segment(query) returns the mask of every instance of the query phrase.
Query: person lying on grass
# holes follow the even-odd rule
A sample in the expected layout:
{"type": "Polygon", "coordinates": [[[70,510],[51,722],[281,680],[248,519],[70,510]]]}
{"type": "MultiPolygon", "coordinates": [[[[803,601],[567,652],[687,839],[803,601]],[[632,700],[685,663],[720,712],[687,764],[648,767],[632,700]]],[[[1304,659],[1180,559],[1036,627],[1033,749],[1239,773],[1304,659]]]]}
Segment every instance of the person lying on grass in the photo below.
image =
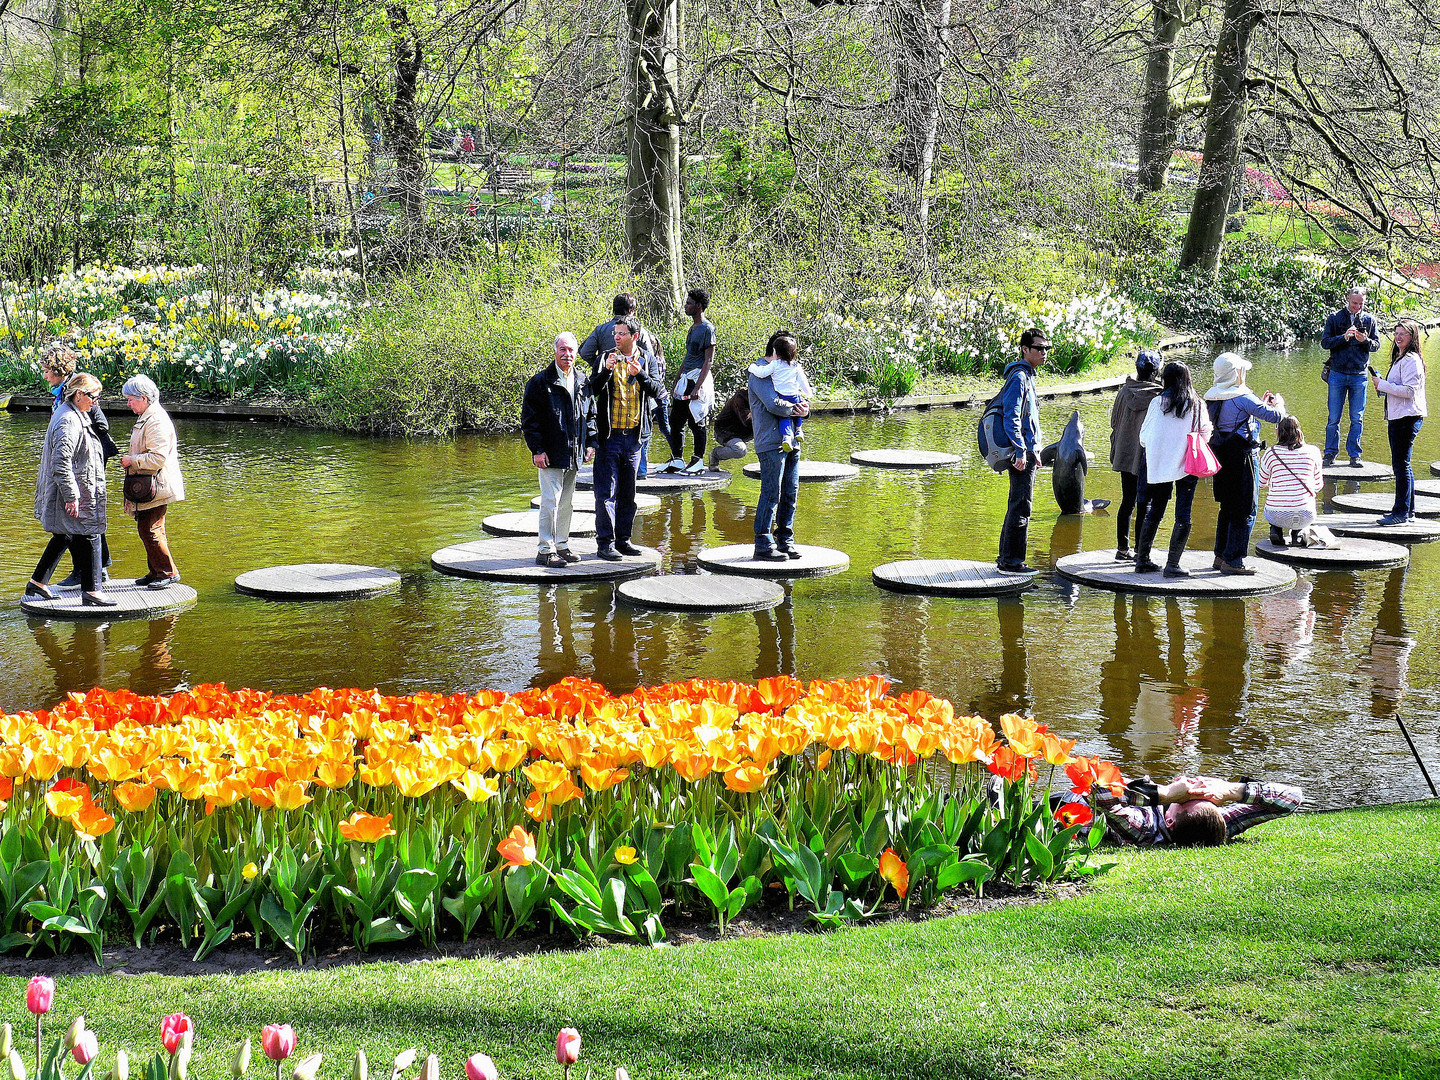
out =
{"type": "MultiPolygon", "coordinates": [[[[1133,845],[1219,846],[1254,826],[1294,812],[1305,799],[1301,788],[1281,783],[1180,776],[1165,784],[1155,785],[1148,777],[1126,784],[1121,795],[1115,794],[1116,788],[1096,784],[1094,800],[1106,817],[1107,841],[1133,845]]],[[[1071,792],[1051,796],[1058,816],[1065,805],[1088,805],[1088,796],[1071,792]]]]}

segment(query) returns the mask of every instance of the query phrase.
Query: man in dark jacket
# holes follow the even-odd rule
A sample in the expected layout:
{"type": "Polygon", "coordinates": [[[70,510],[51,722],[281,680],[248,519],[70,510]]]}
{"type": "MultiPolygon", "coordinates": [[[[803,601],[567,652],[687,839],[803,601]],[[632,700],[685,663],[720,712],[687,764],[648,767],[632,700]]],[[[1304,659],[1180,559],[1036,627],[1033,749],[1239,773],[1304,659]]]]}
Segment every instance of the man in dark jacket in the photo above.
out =
{"type": "Polygon", "coordinates": [[[636,508],[635,489],[640,456],[649,436],[652,408],[664,399],[665,389],[651,374],[648,355],[639,344],[640,323],[629,314],[614,321],[614,349],[602,355],[589,387],[594,397],[598,443],[594,472],[594,495],[597,520],[598,557],[609,560],[642,553],[630,542],[636,508]]]}
{"type": "Polygon", "coordinates": [[[579,464],[592,462],[595,456],[597,431],[594,404],[587,379],[574,368],[578,345],[574,335],[566,331],[556,338],[554,362],[528,380],[524,392],[521,411],[521,430],[539,474],[541,493],[537,565],[558,569],[580,559],[569,548],[573,495],[579,464]]]}
{"type": "Polygon", "coordinates": [[[1012,450],[1007,509],[1000,537],[997,567],[1004,573],[1035,573],[1025,562],[1028,546],[1028,525],[1033,506],[1033,488],[1039,457],[1040,434],[1037,402],[1034,385],[1036,369],[1045,362],[1052,346],[1045,331],[1032,327],[1023,332],[1020,339],[1021,358],[1007,366],[1004,373],[1005,383],[1001,393],[1002,430],[1012,450]]]}
{"type": "Polygon", "coordinates": [[[1345,403],[1349,401],[1350,423],[1346,448],[1352,467],[1360,467],[1361,441],[1367,396],[1367,372],[1370,354],[1380,349],[1379,331],[1374,317],[1362,310],[1366,298],[1365,291],[1357,285],[1348,292],[1346,306],[1326,319],[1321,345],[1332,353],[1328,364],[1328,419],[1322,465],[1329,467],[1333,465],[1339,451],[1339,430],[1345,403]]]}
{"type": "MultiPolygon", "coordinates": [[[[612,305],[612,319],[597,326],[579,347],[579,357],[589,365],[591,374],[597,372],[600,359],[615,348],[614,327],[619,319],[635,314],[638,302],[634,294],[622,293],[613,298],[612,305]]],[[[642,325],[639,332],[638,345],[646,354],[651,377],[663,387],[666,383],[665,357],[658,339],[642,325]]],[[[654,429],[659,431],[668,449],[669,437],[669,422],[666,402],[662,400],[653,405],[651,413],[654,429]]],[[[647,446],[641,455],[638,475],[641,479],[648,475],[648,437],[647,446]]]]}

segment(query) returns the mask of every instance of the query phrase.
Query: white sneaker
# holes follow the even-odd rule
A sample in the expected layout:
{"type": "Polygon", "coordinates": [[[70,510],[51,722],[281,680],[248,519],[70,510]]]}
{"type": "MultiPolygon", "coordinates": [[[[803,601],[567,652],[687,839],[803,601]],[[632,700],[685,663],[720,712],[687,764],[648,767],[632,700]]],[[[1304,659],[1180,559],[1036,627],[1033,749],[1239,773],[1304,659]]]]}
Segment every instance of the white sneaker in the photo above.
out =
{"type": "Polygon", "coordinates": [[[698,458],[683,469],[683,472],[687,474],[699,474],[706,471],[706,466],[703,460],[698,458]]]}
{"type": "Polygon", "coordinates": [[[676,473],[684,471],[685,465],[684,461],[679,458],[672,458],[664,467],[661,471],[668,473],[676,473]]]}

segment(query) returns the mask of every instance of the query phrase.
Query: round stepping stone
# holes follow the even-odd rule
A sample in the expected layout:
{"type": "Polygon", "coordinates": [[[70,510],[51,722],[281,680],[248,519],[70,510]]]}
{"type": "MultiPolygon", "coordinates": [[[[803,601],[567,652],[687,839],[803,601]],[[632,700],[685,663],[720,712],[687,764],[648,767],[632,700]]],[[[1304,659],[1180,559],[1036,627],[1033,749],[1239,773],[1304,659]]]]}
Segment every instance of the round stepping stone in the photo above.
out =
{"type": "Polygon", "coordinates": [[[662,610],[698,613],[756,611],[776,606],[784,600],[784,588],[774,581],[721,574],[684,574],[647,577],[623,582],[617,588],[619,595],[627,601],[638,606],[662,610]]]}
{"type": "Polygon", "coordinates": [[[1404,566],[1409,560],[1409,550],[1401,545],[1375,540],[1359,538],[1343,538],[1341,546],[1333,548],[1291,547],[1277,548],[1268,539],[1255,544],[1255,553],[1261,557],[1296,566],[1326,570],[1371,569],[1404,566]]]}
{"type": "Polygon", "coordinates": [[[1323,479],[1327,481],[1342,481],[1346,480],[1368,482],[1390,481],[1394,479],[1394,473],[1391,465],[1361,460],[1359,468],[1352,467],[1347,459],[1342,459],[1322,470],[1323,479]]]}
{"type": "Polygon", "coordinates": [[[924,450],[878,449],[874,450],[859,450],[851,453],[850,460],[853,464],[890,469],[933,469],[961,465],[962,457],[953,454],[924,450]]]}
{"type": "MultiPolygon", "coordinates": [[[[727,470],[707,470],[700,473],[651,473],[646,479],[637,479],[635,491],[660,496],[685,492],[725,488],[732,482],[732,476],[727,470]]],[[[593,471],[589,466],[578,471],[576,487],[579,491],[593,491],[593,471]]]]}
{"type": "Polygon", "coordinates": [[[1036,574],[1017,574],[1001,572],[994,563],[955,559],[949,560],[910,560],[893,562],[877,566],[872,572],[872,579],[877,586],[894,592],[957,597],[986,597],[1022,591],[1035,584],[1036,574]]]}
{"type": "MultiPolygon", "coordinates": [[[[799,463],[799,482],[822,482],[837,481],[852,478],[860,474],[857,466],[841,463],[809,460],[802,458],[799,463]]],[[[757,480],[761,479],[761,467],[759,462],[750,462],[743,467],[742,472],[748,478],[757,480]]]]}
{"type": "Polygon", "coordinates": [[[1416,494],[1433,497],[1440,497],[1440,480],[1419,479],[1415,481],[1414,489],[1416,494]]]}
{"type": "MultiPolygon", "coordinates": [[[[572,497],[572,511],[577,514],[582,513],[594,513],[595,505],[593,491],[575,491],[572,497]]],[[[661,504],[661,500],[655,495],[640,493],[636,494],[636,514],[642,514],[658,508],[661,504]]],[[[530,500],[531,509],[538,509],[541,503],[541,496],[537,495],[530,500]]]]}
{"type": "Polygon", "coordinates": [[[476,579],[541,585],[620,580],[652,573],[659,567],[660,552],[644,547],[640,556],[626,556],[614,561],[599,559],[595,542],[587,539],[572,539],[570,550],[581,557],[581,562],[569,564],[564,569],[543,567],[536,564],[536,544],[533,539],[509,537],[469,542],[441,549],[431,556],[431,565],[436,571],[453,576],[476,579]]]}
{"type": "Polygon", "coordinates": [[[698,561],[703,567],[718,573],[769,578],[812,577],[840,573],[849,567],[849,556],[836,549],[805,545],[795,545],[802,557],[783,561],[753,560],[753,544],[737,544],[708,549],[699,552],[698,561]]]}
{"type": "Polygon", "coordinates": [[[115,607],[95,607],[82,605],[80,588],[51,587],[57,599],[47,600],[40,597],[21,597],[20,606],[27,615],[55,619],[113,621],[131,619],[153,619],[177,613],[191,607],[197,599],[196,589],[178,582],[161,591],[138,586],[130,579],[124,583],[115,579],[102,585],[102,594],[117,602],[115,607]]]}
{"type": "Polygon", "coordinates": [[[235,588],[241,593],[271,600],[337,600],[367,598],[396,589],[400,583],[400,575],[393,571],[369,566],[333,563],[317,563],[276,566],[242,573],[235,580],[235,588]]]}
{"type": "MultiPolygon", "coordinates": [[[[539,514],[537,509],[491,515],[482,521],[481,526],[485,532],[495,536],[510,537],[539,537],[539,514]]],[[[570,536],[594,536],[596,531],[596,521],[594,513],[572,512],[570,536]]]]}
{"type": "MultiPolygon", "coordinates": [[[[1374,513],[1377,517],[1390,513],[1394,504],[1394,493],[1361,493],[1359,494],[1338,494],[1331,497],[1330,502],[1333,507],[1340,510],[1365,513],[1374,513]]],[[[1440,497],[1417,495],[1415,499],[1415,512],[1417,516],[1428,517],[1440,517],[1440,497]]]]}
{"type": "Polygon", "coordinates": [[[1430,463],[1430,471],[1433,476],[1440,477],[1440,461],[1430,463]]]}
{"type": "Polygon", "coordinates": [[[1253,575],[1224,575],[1213,568],[1213,553],[1187,550],[1181,557],[1181,566],[1191,572],[1190,578],[1164,578],[1160,572],[1136,573],[1132,563],[1115,561],[1115,548],[1064,556],[1056,564],[1057,571],[1067,579],[1089,586],[1113,591],[1152,594],[1215,597],[1256,595],[1284,590],[1295,585],[1296,575],[1293,569],[1280,563],[1263,559],[1251,560],[1246,564],[1258,572],[1253,575]]]}
{"type": "Polygon", "coordinates": [[[1412,544],[1433,542],[1440,539],[1440,522],[1420,518],[1402,525],[1382,526],[1377,524],[1378,516],[1352,513],[1320,515],[1314,524],[1325,527],[1338,536],[1357,537],[1386,541],[1397,544],[1412,544]]]}

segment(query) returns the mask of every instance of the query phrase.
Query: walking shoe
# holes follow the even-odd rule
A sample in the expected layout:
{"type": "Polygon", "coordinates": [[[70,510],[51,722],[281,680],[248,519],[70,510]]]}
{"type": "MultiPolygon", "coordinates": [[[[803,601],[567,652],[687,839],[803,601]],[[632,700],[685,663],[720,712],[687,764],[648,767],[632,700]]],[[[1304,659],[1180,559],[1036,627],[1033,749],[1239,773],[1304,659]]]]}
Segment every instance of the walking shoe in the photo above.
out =
{"type": "Polygon", "coordinates": [[[94,593],[82,591],[81,596],[82,606],[112,607],[117,606],[117,602],[109,598],[102,593],[94,593]]]}
{"type": "Polygon", "coordinates": [[[1394,526],[1406,524],[1409,519],[1408,514],[1393,512],[1380,518],[1376,523],[1379,526],[1394,526]]]}
{"type": "Polygon", "coordinates": [[[180,574],[168,575],[169,576],[162,575],[148,585],[148,589],[155,591],[163,590],[180,581],[180,574]]]}
{"type": "Polygon", "coordinates": [[[567,563],[578,563],[582,558],[567,548],[563,548],[558,550],[557,554],[567,563]]]}
{"type": "Polygon", "coordinates": [[[536,565],[553,569],[563,569],[568,565],[562,556],[557,553],[549,552],[537,554],[536,565]]]}
{"type": "Polygon", "coordinates": [[[763,549],[756,547],[752,555],[752,561],[783,562],[788,561],[788,556],[779,550],[769,549],[763,549]]]}
{"type": "Polygon", "coordinates": [[[57,587],[64,588],[76,587],[81,585],[81,579],[78,570],[74,570],[68,576],[57,583],[57,587]]]}
{"type": "Polygon", "coordinates": [[[777,546],[777,550],[791,560],[798,560],[802,558],[802,554],[791,544],[783,544],[777,546]]]}
{"type": "Polygon", "coordinates": [[[1232,576],[1253,576],[1258,572],[1254,569],[1247,566],[1243,563],[1231,564],[1222,562],[1220,569],[1221,575],[1232,576]]]}
{"type": "Polygon", "coordinates": [[[134,584],[138,587],[148,587],[155,582],[163,579],[165,575],[159,575],[152,572],[147,572],[147,574],[139,579],[135,579],[134,584]]]}
{"type": "Polygon", "coordinates": [[[1161,566],[1153,561],[1147,556],[1137,556],[1133,568],[1136,573],[1155,573],[1161,571],[1161,566]]]}
{"type": "Polygon", "coordinates": [[[1171,565],[1167,564],[1163,569],[1162,576],[1166,578],[1187,578],[1191,576],[1190,572],[1184,568],[1178,565],[1171,565]]]}
{"type": "Polygon", "coordinates": [[[27,584],[24,591],[25,597],[33,597],[37,596],[47,600],[52,600],[56,599],[56,594],[49,588],[45,585],[31,579],[27,584]]]}
{"type": "Polygon", "coordinates": [[[664,473],[678,473],[684,471],[685,465],[682,459],[677,457],[671,459],[660,471],[664,473]]]}
{"type": "Polygon", "coordinates": [[[1224,564],[1223,557],[1216,555],[1213,560],[1213,569],[1218,571],[1223,569],[1224,564]]]}
{"type": "Polygon", "coordinates": [[[1304,548],[1309,546],[1308,542],[1302,530],[1292,530],[1290,535],[1289,546],[1296,548],[1304,548]]]}
{"type": "Polygon", "coordinates": [[[1134,561],[1134,555],[1132,551],[1128,549],[1117,549],[1115,556],[1115,561],[1134,561]]]}
{"type": "Polygon", "coordinates": [[[1032,574],[1039,573],[1037,569],[1023,562],[1018,564],[997,562],[997,568],[1000,572],[1008,574],[1032,574]]]}
{"type": "Polygon", "coordinates": [[[1286,539],[1282,530],[1278,527],[1271,525],[1269,531],[1269,541],[1271,545],[1277,548],[1283,548],[1287,547],[1286,539]]]}
{"type": "Polygon", "coordinates": [[[699,455],[695,455],[683,471],[687,474],[697,474],[705,472],[706,468],[703,460],[699,455]]]}
{"type": "Polygon", "coordinates": [[[1359,457],[1352,457],[1350,460],[1350,467],[1355,468],[1363,468],[1363,463],[1359,457]]]}
{"type": "Polygon", "coordinates": [[[795,450],[795,444],[793,438],[789,436],[782,438],[781,447],[784,451],[789,452],[795,450]]]}
{"type": "Polygon", "coordinates": [[[1322,459],[1322,468],[1328,468],[1334,466],[1336,454],[1325,454],[1322,459]]]}
{"type": "Polygon", "coordinates": [[[597,556],[602,559],[609,561],[619,561],[623,556],[613,547],[607,545],[597,548],[597,556]]]}
{"type": "Polygon", "coordinates": [[[616,551],[625,556],[638,556],[643,554],[642,550],[628,540],[618,540],[615,545],[616,551]]]}

